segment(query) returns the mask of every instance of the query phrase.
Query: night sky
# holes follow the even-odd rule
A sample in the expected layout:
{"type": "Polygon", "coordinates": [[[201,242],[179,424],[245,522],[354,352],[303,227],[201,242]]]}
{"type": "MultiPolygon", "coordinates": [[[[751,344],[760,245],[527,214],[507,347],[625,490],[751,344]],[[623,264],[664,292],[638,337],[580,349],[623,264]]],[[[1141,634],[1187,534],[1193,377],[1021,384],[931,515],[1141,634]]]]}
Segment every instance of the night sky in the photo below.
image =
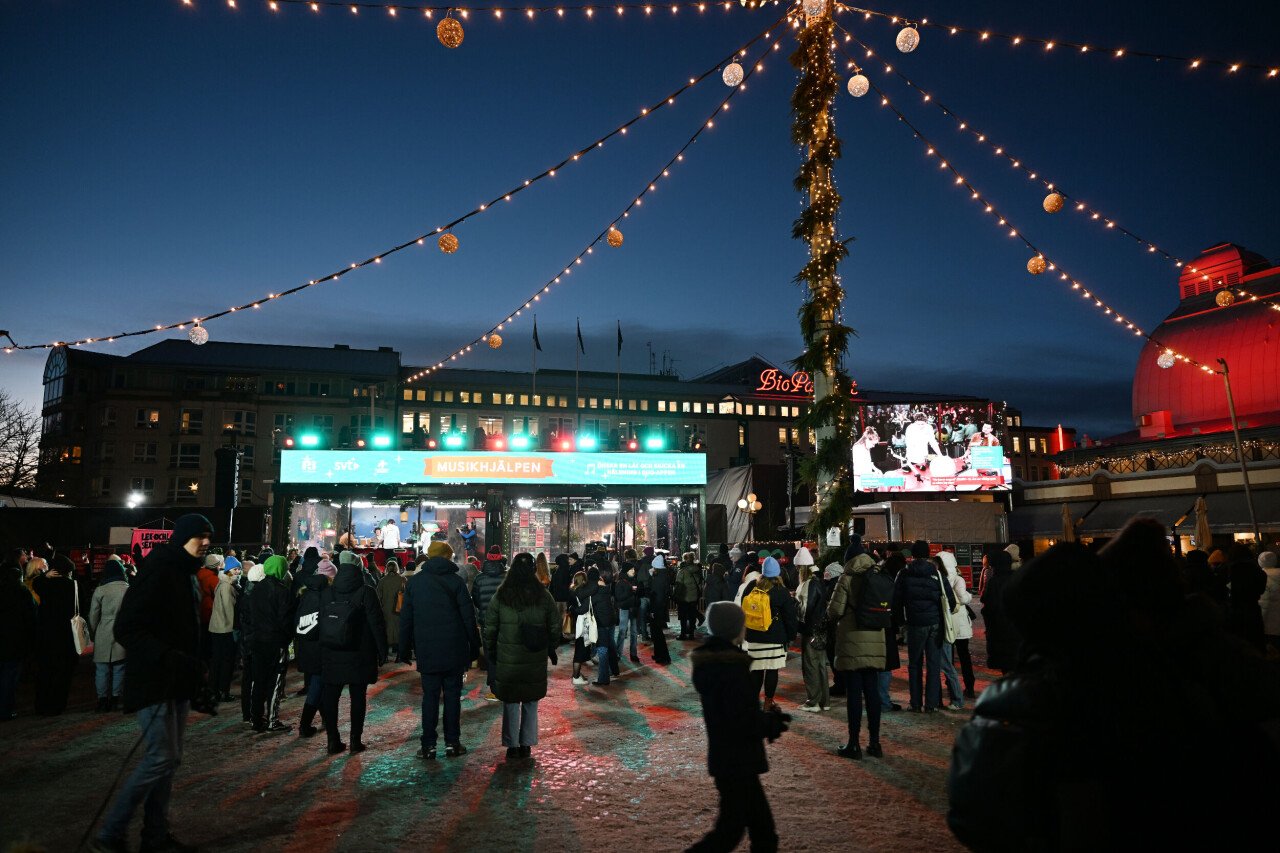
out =
{"type": "MultiPolygon", "coordinates": [[[[21,344],[107,334],[207,313],[317,277],[443,224],[590,143],[757,34],[782,8],[627,15],[470,16],[462,48],[447,51],[421,16],[287,7],[272,15],[263,2],[151,0],[111,3],[27,0],[0,8],[0,105],[6,130],[0,137],[0,322],[21,344]]],[[[1130,428],[1129,384],[1141,343],[1048,276],[1028,276],[1026,250],[993,224],[872,94],[856,101],[842,91],[835,116],[845,149],[836,177],[845,199],[840,236],[857,238],[842,269],[853,339],[848,366],[864,388],[948,392],[1005,398],[1035,423],[1066,423],[1098,437],[1130,428]]],[[[1208,245],[1231,240],[1280,261],[1273,200],[1280,188],[1273,150],[1280,123],[1280,80],[1164,62],[1018,47],[925,29],[915,54],[897,53],[890,24],[844,15],[837,18],[892,63],[1032,167],[1169,252],[1190,259],[1208,245]]],[[[756,352],[779,363],[797,355],[799,288],[790,282],[806,251],[789,233],[802,202],[790,185],[801,154],[789,140],[790,38],[624,226],[624,248],[600,249],[537,306],[543,366],[572,367],[574,318],[581,317],[589,369],[613,370],[614,321],[624,325],[623,370],[645,371],[648,341],[687,377],[756,352]]],[[[456,230],[462,250],[447,257],[430,244],[289,299],[208,325],[215,340],[399,348],[407,364],[431,364],[501,320],[579,252],[644,186],[728,92],[716,75],[592,155],[456,230]]],[[[1070,210],[1051,217],[1039,209],[1044,193],[872,61],[867,72],[960,170],[1054,259],[1149,330],[1176,306],[1176,272],[1171,263],[1070,210]]],[[[1280,65],[1280,54],[1257,2],[1080,2],[1069,4],[903,0],[883,11],[1093,44],[1280,65]]],[[[473,353],[457,366],[528,368],[531,324],[527,315],[508,331],[501,351],[473,353]]],[[[44,351],[2,357],[0,386],[38,403],[44,351]]],[[[124,354],[159,339],[146,337],[103,349],[124,354]]]]}

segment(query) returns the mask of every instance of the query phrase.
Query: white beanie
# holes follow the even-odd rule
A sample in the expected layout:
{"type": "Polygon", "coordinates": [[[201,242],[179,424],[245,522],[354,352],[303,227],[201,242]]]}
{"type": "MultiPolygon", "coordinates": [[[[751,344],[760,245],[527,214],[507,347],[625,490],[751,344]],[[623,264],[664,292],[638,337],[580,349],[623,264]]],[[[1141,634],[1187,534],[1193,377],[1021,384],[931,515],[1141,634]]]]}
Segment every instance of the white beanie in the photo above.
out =
{"type": "Polygon", "coordinates": [[[1271,568],[1276,568],[1277,564],[1277,553],[1270,551],[1264,551],[1258,557],[1258,563],[1260,567],[1264,569],[1271,568]]]}
{"type": "Polygon", "coordinates": [[[254,564],[249,570],[248,577],[249,582],[256,583],[265,580],[265,570],[263,566],[254,564]]]}
{"type": "Polygon", "coordinates": [[[828,580],[838,577],[843,574],[844,570],[843,566],[838,562],[832,562],[825,567],[824,574],[824,578],[828,580]]]}

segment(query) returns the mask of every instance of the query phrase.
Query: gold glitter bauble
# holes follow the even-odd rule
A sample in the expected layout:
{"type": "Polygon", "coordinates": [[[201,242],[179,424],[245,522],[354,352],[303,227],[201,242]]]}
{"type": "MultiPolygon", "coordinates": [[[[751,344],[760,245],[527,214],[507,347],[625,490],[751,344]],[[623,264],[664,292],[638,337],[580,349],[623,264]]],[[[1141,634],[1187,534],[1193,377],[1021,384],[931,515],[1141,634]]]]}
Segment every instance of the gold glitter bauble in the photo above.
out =
{"type": "Polygon", "coordinates": [[[920,40],[920,36],[918,30],[911,26],[907,26],[900,31],[896,38],[895,43],[900,52],[909,53],[915,50],[919,44],[920,40]]]}
{"type": "Polygon", "coordinates": [[[437,37],[444,46],[451,49],[459,47],[464,40],[464,30],[459,21],[450,17],[446,17],[440,21],[437,27],[437,37]]]}
{"type": "Polygon", "coordinates": [[[451,233],[443,233],[438,240],[438,245],[441,251],[447,254],[451,254],[457,251],[459,247],[459,242],[457,237],[451,233]]]}
{"type": "Polygon", "coordinates": [[[1027,263],[1027,269],[1030,274],[1034,275],[1038,275],[1044,272],[1047,267],[1045,260],[1042,256],[1034,256],[1027,263]]]}
{"type": "Polygon", "coordinates": [[[501,336],[496,333],[494,333],[488,336],[487,341],[490,348],[497,349],[501,347],[503,342],[501,336]]]}
{"type": "Polygon", "coordinates": [[[1215,297],[1216,304],[1220,307],[1229,307],[1235,302],[1235,295],[1229,290],[1220,290],[1215,297]]]}
{"type": "Polygon", "coordinates": [[[1049,213],[1057,213],[1063,208],[1065,201],[1064,196],[1056,192],[1051,192],[1045,198],[1043,202],[1043,209],[1049,213]]]}
{"type": "Polygon", "coordinates": [[[623,244],[624,240],[622,233],[615,228],[610,228],[610,229],[607,235],[607,242],[610,246],[615,248],[619,247],[623,244]]]}

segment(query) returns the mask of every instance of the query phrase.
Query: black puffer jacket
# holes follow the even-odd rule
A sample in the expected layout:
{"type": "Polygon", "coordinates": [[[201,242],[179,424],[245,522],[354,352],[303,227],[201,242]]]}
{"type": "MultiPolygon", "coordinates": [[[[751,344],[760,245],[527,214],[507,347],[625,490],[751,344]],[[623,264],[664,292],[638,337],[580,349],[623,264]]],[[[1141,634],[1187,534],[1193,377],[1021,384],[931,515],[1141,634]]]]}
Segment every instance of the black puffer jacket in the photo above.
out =
{"type": "Polygon", "coordinates": [[[619,616],[612,592],[609,585],[602,586],[593,582],[590,582],[579,591],[579,596],[589,597],[595,620],[599,629],[616,627],[619,623],[619,616]]]}
{"type": "Polygon", "coordinates": [[[555,558],[556,567],[552,573],[550,589],[554,600],[558,602],[568,602],[571,597],[570,585],[572,580],[573,572],[569,565],[569,559],[567,555],[561,554],[555,558]]]}
{"type": "Polygon", "coordinates": [[[949,584],[940,582],[940,575],[936,566],[928,559],[914,559],[899,575],[895,584],[893,608],[903,624],[912,627],[941,626],[944,613],[939,603],[944,590],[949,604],[949,609],[954,607],[955,599],[949,584]]]}
{"type": "Polygon", "coordinates": [[[486,560],[481,572],[472,583],[471,594],[472,602],[477,611],[479,624],[483,624],[489,603],[504,579],[506,567],[505,562],[500,560],[486,560]]]}
{"type": "Polygon", "coordinates": [[[321,645],[322,675],[325,684],[373,684],[377,679],[379,666],[386,660],[387,651],[386,630],[382,609],[375,590],[370,589],[364,581],[363,575],[354,565],[339,566],[333,585],[322,595],[322,608],[332,602],[350,601],[360,614],[357,618],[359,625],[356,646],[350,650],[329,648],[321,645]]]}
{"type": "Polygon", "coordinates": [[[651,568],[649,576],[650,594],[653,612],[665,612],[669,607],[669,601],[672,579],[672,571],[667,568],[651,568]]]}
{"type": "Polygon", "coordinates": [[[618,609],[629,611],[639,607],[638,585],[633,577],[628,577],[624,575],[614,583],[613,588],[614,599],[618,609]]]}
{"type": "Polygon", "coordinates": [[[37,625],[37,606],[31,594],[23,584],[17,568],[0,568],[0,662],[14,662],[24,660],[34,645],[37,625]]]}
{"type": "Polygon", "coordinates": [[[254,583],[248,592],[246,604],[241,615],[244,640],[247,646],[282,648],[289,643],[294,633],[293,609],[296,602],[287,585],[281,580],[268,576],[262,580],[254,583]]]}
{"type": "Polygon", "coordinates": [[[465,671],[478,654],[479,640],[474,606],[463,581],[457,574],[458,568],[452,561],[438,557],[427,560],[407,583],[400,618],[400,653],[403,658],[414,652],[418,672],[444,672],[465,671]]]}
{"type": "Polygon", "coordinates": [[[201,628],[199,613],[200,594],[194,576],[204,560],[192,556],[180,545],[162,543],[151,550],[122,602],[114,624],[115,640],[127,649],[128,663],[125,669],[124,688],[124,710],[134,711],[169,700],[188,700],[196,696],[204,678],[204,669],[198,658],[201,628]]]}
{"type": "Polygon", "coordinates": [[[700,696],[708,738],[707,767],[713,777],[734,777],[746,774],[757,775],[769,771],[763,739],[781,734],[781,716],[763,712],[760,708],[757,689],[751,684],[749,655],[726,640],[712,636],[690,654],[693,662],[692,682],[700,696]]]}
{"type": "Polygon", "coordinates": [[[298,671],[310,675],[320,675],[322,666],[319,639],[319,615],[323,595],[329,586],[329,579],[318,573],[313,573],[306,578],[296,612],[295,649],[298,671]]]}

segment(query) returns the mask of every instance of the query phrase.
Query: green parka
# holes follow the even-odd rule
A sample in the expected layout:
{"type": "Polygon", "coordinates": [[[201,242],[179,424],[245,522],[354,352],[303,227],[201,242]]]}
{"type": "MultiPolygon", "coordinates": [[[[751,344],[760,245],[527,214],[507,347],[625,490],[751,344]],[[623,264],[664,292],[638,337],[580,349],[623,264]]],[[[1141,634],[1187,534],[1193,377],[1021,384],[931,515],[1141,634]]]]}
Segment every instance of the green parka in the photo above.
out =
{"type": "Polygon", "coordinates": [[[887,650],[884,629],[860,630],[857,625],[855,615],[857,598],[868,570],[874,566],[874,560],[865,553],[859,555],[848,563],[833,592],[828,608],[828,620],[836,625],[834,670],[843,671],[852,671],[864,669],[883,671],[887,669],[887,650]]]}
{"type": "Polygon", "coordinates": [[[560,635],[561,623],[557,605],[549,592],[540,589],[541,596],[535,605],[517,609],[503,603],[498,594],[492,598],[487,609],[483,630],[483,640],[486,653],[496,664],[494,692],[502,702],[533,702],[545,697],[547,690],[547,665],[549,649],[554,648],[560,635]],[[549,642],[548,647],[532,651],[526,648],[521,638],[520,623],[545,626],[549,642]]]}
{"type": "Polygon", "coordinates": [[[699,564],[689,563],[680,563],[674,581],[674,597],[677,602],[690,603],[696,603],[699,599],[701,592],[702,568],[699,564]]]}

